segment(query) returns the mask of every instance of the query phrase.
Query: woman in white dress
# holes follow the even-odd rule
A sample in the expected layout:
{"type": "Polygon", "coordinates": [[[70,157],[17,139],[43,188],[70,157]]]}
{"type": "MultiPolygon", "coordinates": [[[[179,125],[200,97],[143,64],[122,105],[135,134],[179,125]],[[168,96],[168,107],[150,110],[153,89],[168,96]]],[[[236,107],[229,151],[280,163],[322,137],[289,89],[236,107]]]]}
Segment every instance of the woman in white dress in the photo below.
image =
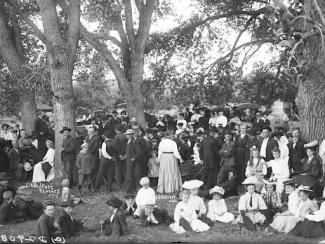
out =
{"type": "Polygon", "coordinates": [[[221,197],[224,195],[225,191],[222,187],[216,186],[214,188],[210,189],[209,193],[213,195],[213,199],[209,201],[208,206],[208,212],[207,217],[213,221],[213,222],[217,221],[221,222],[226,223],[232,222],[234,220],[234,216],[231,212],[227,212],[227,207],[225,202],[223,198],[221,197]]]}
{"type": "Polygon", "coordinates": [[[45,156],[42,161],[38,163],[34,166],[33,177],[32,182],[40,182],[45,181],[49,182],[54,179],[54,167],[53,169],[54,163],[54,158],[55,152],[53,143],[49,140],[47,140],[46,143],[48,150],[45,156]],[[45,167],[49,169],[49,171],[47,175],[45,173],[43,169],[45,167]]]}
{"type": "Polygon", "coordinates": [[[276,182],[276,191],[280,194],[282,193],[283,189],[283,181],[289,178],[289,176],[288,157],[286,158],[282,158],[280,153],[281,153],[279,148],[273,148],[272,150],[272,154],[274,158],[274,159],[266,163],[268,167],[272,167],[272,176],[270,177],[270,181],[275,182],[276,182]]]}
{"type": "Polygon", "coordinates": [[[158,183],[157,192],[162,193],[174,193],[180,191],[182,186],[182,182],[180,170],[177,160],[183,161],[179,153],[176,142],[172,140],[172,135],[170,131],[168,131],[165,136],[160,143],[158,149],[158,156],[160,163],[158,183]]]}

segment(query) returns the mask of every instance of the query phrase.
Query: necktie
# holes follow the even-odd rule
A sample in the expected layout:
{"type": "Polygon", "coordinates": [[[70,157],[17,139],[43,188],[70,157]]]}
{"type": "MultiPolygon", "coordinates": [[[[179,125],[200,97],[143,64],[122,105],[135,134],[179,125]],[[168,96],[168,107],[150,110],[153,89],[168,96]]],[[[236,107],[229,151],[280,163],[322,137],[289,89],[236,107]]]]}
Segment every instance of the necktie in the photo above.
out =
{"type": "Polygon", "coordinates": [[[252,203],[252,196],[251,194],[250,201],[250,206],[251,208],[253,204],[252,203]]]}

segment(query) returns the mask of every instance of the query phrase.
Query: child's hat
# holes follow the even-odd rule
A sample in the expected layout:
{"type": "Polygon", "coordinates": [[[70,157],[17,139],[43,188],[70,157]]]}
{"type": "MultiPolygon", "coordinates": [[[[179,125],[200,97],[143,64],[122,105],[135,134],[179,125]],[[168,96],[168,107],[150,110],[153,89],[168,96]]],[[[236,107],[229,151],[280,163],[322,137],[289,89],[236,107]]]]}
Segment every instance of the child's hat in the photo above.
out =
{"type": "Polygon", "coordinates": [[[211,189],[209,191],[210,194],[217,193],[221,194],[219,195],[224,195],[225,191],[224,188],[223,188],[219,186],[216,186],[211,189]]]}
{"type": "Polygon", "coordinates": [[[140,185],[142,186],[146,184],[149,184],[150,182],[149,178],[147,177],[142,177],[140,181],[140,185]]]}

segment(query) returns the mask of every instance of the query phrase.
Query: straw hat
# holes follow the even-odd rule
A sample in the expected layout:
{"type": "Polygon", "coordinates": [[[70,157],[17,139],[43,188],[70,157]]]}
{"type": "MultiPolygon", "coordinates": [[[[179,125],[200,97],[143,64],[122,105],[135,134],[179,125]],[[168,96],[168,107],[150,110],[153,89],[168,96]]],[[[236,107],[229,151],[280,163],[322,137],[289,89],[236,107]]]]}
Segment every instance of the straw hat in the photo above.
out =
{"type": "Polygon", "coordinates": [[[182,187],[185,189],[188,189],[189,190],[201,187],[203,184],[203,182],[198,180],[189,180],[191,181],[186,181],[184,182],[182,187]]]}
{"type": "Polygon", "coordinates": [[[256,179],[255,177],[248,177],[250,178],[246,178],[242,184],[245,185],[255,185],[259,183],[256,179]]]}
{"type": "Polygon", "coordinates": [[[217,193],[221,195],[224,195],[225,191],[224,188],[223,188],[219,186],[216,186],[211,189],[209,191],[210,194],[217,193]]]}

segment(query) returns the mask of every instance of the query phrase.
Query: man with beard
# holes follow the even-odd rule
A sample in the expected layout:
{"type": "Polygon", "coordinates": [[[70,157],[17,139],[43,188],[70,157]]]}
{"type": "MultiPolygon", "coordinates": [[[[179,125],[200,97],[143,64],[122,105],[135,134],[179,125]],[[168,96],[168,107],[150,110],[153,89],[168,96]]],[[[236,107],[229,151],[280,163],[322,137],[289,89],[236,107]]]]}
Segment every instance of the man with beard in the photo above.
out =
{"type": "Polygon", "coordinates": [[[216,127],[212,127],[209,132],[209,134],[204,137],[201,144],[200,149],[200,157],[203,162],[204,169],[207,171],[207,175],[205,181],[204,179],[204,184],[207,189],[209,189],[215,186],[216,184],[217,179],[216,179],[220,166],[220,158],[218,152],[221,148],[215,136],[218,132],[217,128],[216,127]]]}

